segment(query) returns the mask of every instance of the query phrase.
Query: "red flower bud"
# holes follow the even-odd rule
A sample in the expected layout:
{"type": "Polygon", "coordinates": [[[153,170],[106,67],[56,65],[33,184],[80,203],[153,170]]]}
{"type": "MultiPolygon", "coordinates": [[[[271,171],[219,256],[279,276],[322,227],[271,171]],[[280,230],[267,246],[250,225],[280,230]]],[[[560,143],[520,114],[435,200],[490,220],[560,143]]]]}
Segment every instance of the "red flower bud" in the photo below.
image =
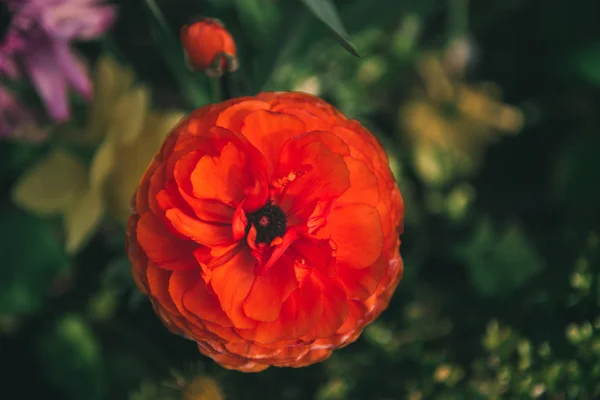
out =
{"type": "Polygon", "coordinates": [[[238,66],[235,43],[231,35],[219,21],[214,19],[206,18],[188,26],[187,24],[181,28],[181,39],[190,68],[206,72],[208,76],[218,77],[222,75],[224,71],[231,72],[235,71],[238,66]]]}
{"type": "Polygon", "coordinates": [[[132,204],[133,213],[128,222],[127,240],[133,275],[140,289],[150,298],[157,314],[171,331],[196,341],[200,351],[227,368],[255,372],[274,366],[302,367],[327,359],[334,349],[355,341],[365,327],[385,309],[404,272],[399,252],[399,236],[403,225],[404,205],[385,153],[375,137],[358,122],[347,118],[323,100],[306,94],[278,92],[234,99],[195,110],[172,131],[144,174],[132,204]]]}

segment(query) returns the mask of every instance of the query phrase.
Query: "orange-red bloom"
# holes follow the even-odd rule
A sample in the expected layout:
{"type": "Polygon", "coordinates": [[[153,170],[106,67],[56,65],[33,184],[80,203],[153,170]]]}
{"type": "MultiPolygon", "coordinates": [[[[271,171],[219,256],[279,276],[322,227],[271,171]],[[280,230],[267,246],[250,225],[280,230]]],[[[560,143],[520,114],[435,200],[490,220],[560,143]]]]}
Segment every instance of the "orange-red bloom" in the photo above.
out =
{"type": "Polygon", "coordinates": [[[231,72],[235,71],[238,66],[235,43],[231,35],[220,22],[214,19],[207,18],[189,25],[186,25],[181,28],[181,39],[189,65],[193,68],[204,71],[211,76],[218,77],[222,75],[224,71],[231,72]]]}
{"type": "Polygon", "coordinates": [[[349,119],[321,99],[303,93],[262,93],[255,97],[238,98],[197,109],[173,130],[148,168],[135,197],[128,227],[128,249],[133,275],[140,289],[149,296],[158,315],[170,330],[196,341],[200,351],[227,368],[258,372],[270,366],[302,367],[328,358],[334,349],[356,341],[363,328],[385,309],[402,276],[403,266],[399,251],[404,209],[402,198],[390,170],[386,154],[373,135],[358,122],[349,119]]]}

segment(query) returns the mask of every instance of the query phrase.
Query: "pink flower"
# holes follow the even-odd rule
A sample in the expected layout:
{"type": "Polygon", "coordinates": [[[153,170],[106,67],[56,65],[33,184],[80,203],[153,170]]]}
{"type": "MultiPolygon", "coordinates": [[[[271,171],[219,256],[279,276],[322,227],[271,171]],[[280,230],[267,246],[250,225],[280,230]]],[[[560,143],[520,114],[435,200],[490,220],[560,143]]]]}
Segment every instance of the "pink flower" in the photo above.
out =
{"type": "Polygon", "coordinates": [[[5,37],[0,39],[0,74],[15,79],[25,76],[31,79],[43,101],[50,116],[57,121],[68,120],[70,112],[66,88],[70,87],[85,98],[89,98],[91,94],[91,85],[87,72],[71,48],[71,40],[89,40],[101,36],[114,21],[116,16],[114,7],[100,4],[104,0],[0,0],[12,14],[10,25],[5,37]]]}

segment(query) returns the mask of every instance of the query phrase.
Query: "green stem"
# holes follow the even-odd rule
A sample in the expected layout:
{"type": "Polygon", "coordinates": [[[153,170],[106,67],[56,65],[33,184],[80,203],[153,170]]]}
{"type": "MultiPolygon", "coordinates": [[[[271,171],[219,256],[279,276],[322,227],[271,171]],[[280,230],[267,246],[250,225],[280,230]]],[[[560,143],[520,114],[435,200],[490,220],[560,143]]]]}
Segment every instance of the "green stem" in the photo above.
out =
{"type": "Polygon", "coordinates": [[[224,100],[223,95],[221,88],[221,81],[223,77],[219,78],[209,78],[209,80],[212,102],[216,103],[220,102],[224,100]]]}
{"type": "Polygon", "coordinates": [[[152,32],[165,62],[178,82],[179,86],[189,103],[194,107],[198,107],[208,103],[209,101],[208,97],[202,89],[202,85],[198,84],[197,76],[188,69],[184,60],[182,47],[178,39],[172,33],[164,16],[154,0],[143,0],[146,5],[145,9],[151,21],[153,21],[152,28],[152,32]]]}

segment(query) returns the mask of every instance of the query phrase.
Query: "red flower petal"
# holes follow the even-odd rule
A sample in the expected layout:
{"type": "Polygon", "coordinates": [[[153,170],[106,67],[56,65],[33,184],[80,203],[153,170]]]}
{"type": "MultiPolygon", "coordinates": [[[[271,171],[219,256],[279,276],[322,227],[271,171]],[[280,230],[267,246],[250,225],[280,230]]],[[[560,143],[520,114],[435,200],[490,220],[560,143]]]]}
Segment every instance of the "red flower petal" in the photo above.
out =
{"type": "Polygon", "coordinates": [[[171,271],[160,268],[150,262],[147,266],[147,271],[146,269],[148,287],[150,296],[155,298],[168,312],[176,315],[180,313],[172,300],[169,293],[168,285],[171,274],[171,271]]]}
{"type": "Polygon", "coordinates": [[[234,210],[232,206],[224,202],[220,199],[197,199],[193,194],[192,184],[190,178],[192,172],[201,156],[201,152],[192,152],[180,158],[175,167],[174,176],[178,190],[183,199],[190,205],[197,217],[207,222],[226,223],[231,220],[234,210]]]}
{"type": "Polygon", "coordinates": [[[213,199],[222,201],[224,204],[237,205],[245,196],[245,189],[253,184],[253,180],[247,168],[245,168],[247,161],[243,152],[231,143],[229,143],[223,147],[219,156],[215,157],[205,156],[200,159],[192,172],[190,177],[192,184],[193,195],[199,199],[213,199]]]}
{"type": "Polygon", "coordinates": [[[216,200],[232,210],[228,211],[230,220],[233,213],[233,208],[246,196],[246,208],[251,210],[261,208],[267,200],[268,193],[266,181],[266,162],[263,157],[243,136],[219,127],[213,127],[208,137],[195,139],[188,147],[188,152],[177,160],[173,167],[173,173],[182,196],[196,212],[201,219],[206,212],[207,200],[216,200]],[[206,172],[208,179],[202,179],[206,172]]]}
{"type": "Polygon", "coordinates": [[[190,323],[201,324],[200,320],[197,316],[190,314],[183,304],[183,297],[186,291],[194,285],[197,281],[201,280],[200,275],[198,271],[175,271],[170,275],[168,286],[169,295],[180,313],[184,316],[186,316],[190,323]]]}
{"type": "Polygon", "coordinates": [[[295,150],[292,140],[284,147],[276,175],[290,180],[285,186],[282,197],[279,201],[280,206],[286,213],[290,217],[308,207],[309,213],[313,210],[317,202],[336,198],[349,188],[349,172],[342,157],[332,152],[323,144],[319,142],[311,142],[295,150]]]}
{"type": "Polygon", "coordinates": [[[380,216],[376,209],[372,206],[364,204],[355,204],[332,210],[328,217],[326,226],[323,230],[319,232],[318,236],[330,238],[338,246],[335,250],[338,263],[342,263],[350,266],[354,268],[364,268],[374,263],[381,253],[383,246],[383,235],[380,216]]]}
{"type": "Polygon", "coordinates": [[[279,351],[276,358],[274,357],[268,361],[274,365],[279,366],[284,366],[295,361],[300,359],[306,355],[310,350],[310,345],[296,345],[292,346],[283,346],[279,351]]]}
{"type": "Polygon", "coordinates": [[[301,263],[305,268],[318,271],[322,274],[329,276],[335,276],[337,269],[333,257],[333,251],[328,240],[321,240],[310,237],[300,237],[294,242],[290,252],[292,254],[296,257],[297,262],[301,263]]]}
{"type": "Polygon", "coordinates": [[[209,321],[203,321],[203,325],[209,332],[214,334],[218,339],[222,341],[226,341],[230,343],[235,343],[244,342],[244,339],[239,336],[235,331],[233,327],[225,327],[221,325],[213,323],[209,321]]]}
{"type": "Polygon", "coordinates": [[[322,338],[326,338],[334,334],[346,320],[348,313],[348,300],[345,292],[342,286],[334,280],[318,273],[317,271],[313,271],[311,277],[320,288],[323,307],[323,312],[320,318],[306,335],[302,336],[301,339],[307,341],[322,338]]]}
{"type": "Polygon", "coordinates": [[[241,342],[237,343],[227,343],[224,345],[227,350],[235,354],[245,357],[249,356],[256,359],[262,359],[272,357],[280,353],[282,351],[279,349],[271,349],[254,343],[246,342],[241,342]]]}
{"type": "Polygon", "coordinates": [[[279,317],[281,309],[283,303],[288,297],[298,286],[295,273],[293,260],[285,256],[279,258],[275,265],[263,274],[256,277],[248,295],[243,304],[243,309],[248,317],[261,321],[274,321],[279,317]]]}
{"type": "Polygon", "coordinates": [[[283,304],[279,317],[276,321],[259,323],[254,329],[248,330],[238,330],[238,334],[248,340],[252,340],[262,344],[270,343],[281,340],[298,338],[304,335],[311,329],[321,316],[323,311],[323,306],[318,286],[310,279],[306,279],[303,284],[298,289],[291,293],[287,300],[283,304]]]}
{"type": "Polygon", "coordinates": [[[184,213],[182,210],[175,208],[166,211],[166,217],[177,231],[188,238],[198,243],[209,247],[229,244],[233,241],[231,225],[219,225],[201,221],[184,213]]]}
{"type": "Polygon", "coordinates": [[[211,285],[218,297],[222,308],[227,315],[231,320],[236,328],[251,328],[255,326],[255,322],[244,313],[242,305],[250,290],[255,278],[254,271],[256,260],[245,250],[240,250],[230,259],[222,265],[214,269],[211,276],[211,285]]]}
{"type": "Polygon", "coordinates": [[[331,356],[332,352],[332,348],[322,348],[316,347],[316,348],[308,352],[304,357],[293,364],[297,367],[301,367],[311,365],[315,363],[321,362],[325,360],[331,356]]]}
{"type": "Polygon", "coordinates": [[[337,276],[339,280],[344,287],[348,295],[348,297],[352,299],[365,300],[373,294],[379,283],[387,267],[388,261],[382,256],[380,256],[377,261],[370,266],[366,268],[359,269],[346,267],[339,267],[337,276]]]}
{"type": "Polygon", "coordinates": [[[339,334],[345,334],[354,330],[358,326],[359,326],[365,318],[365,315],[367,311],[364,304],[360,301],[354,300],[350,300],[348,304],[348,314],[346,319],[342,325],[338,329],[336,333],[339,334]]]}
{"type": "Polygon", "coordinates": [[[140,217],[137,226],[137,240],[151,262],[162,268],[172,270],[182,270],[198,268],[198,266],[191,252],[198,246],[192,242],[188,242],[177,238],[167,230],[165,227],[154,215],[146,213],[140,217]]]}
{"type": "MultiPolygon", "coordinates": [[[[324,145],[332,152],[344,156],[350,156],[350,148],[343,140],[329,132],[314,130],[316,131],[311,131],[295,137],[294,136],[293,140],[286,144],[286,151],[293,156],[297,152],[301,151],[302,147],[312,143],[320,143],[324,145]]],[[[287,170],[293,168],[292,165],[282,163],[285,159],[281,158],[279,166],[282,170],[287,170]]]]}
{"type": "Polygon", "coordinates": [[[306,132],[305,124],[299,119],[293,116],[284,114],[276,113],[264,110],[258,110],[248,115],[243,121],[241,132],[265,157],[267,161],[268,171],[268,176],[272,176],[279,154],[284,143],[294,136],[306,132]]]}
{"type": "Polygon", "coordinates": [[[220,306],[218,299],[215,294],[209,292],[204,281],[200,279],[193,285],[186,290],[183,296],[183,305],[189,312],[204,320],[218,324],[225,327],[233,326],[231,322],[220,306]]]}
{"type": "Polygon", "coordinates": [[[348,157],[344,157],[348,169],[350,173],[350,188],[340,196],[336,201],[336,206],[340,206],[344,204],[361,203],[377,206],[380,200],[378,179],[364,162],[348,157]]]}
{"type": "Polygon", "coordinates": [[[253,99],[240,102],[223,110],[219,115],[215,125],[228,129],[232,131],[241,133],[244,119],[251,113],[258,110],[269,110],[269,104],[263,101],[253,99]]]}

